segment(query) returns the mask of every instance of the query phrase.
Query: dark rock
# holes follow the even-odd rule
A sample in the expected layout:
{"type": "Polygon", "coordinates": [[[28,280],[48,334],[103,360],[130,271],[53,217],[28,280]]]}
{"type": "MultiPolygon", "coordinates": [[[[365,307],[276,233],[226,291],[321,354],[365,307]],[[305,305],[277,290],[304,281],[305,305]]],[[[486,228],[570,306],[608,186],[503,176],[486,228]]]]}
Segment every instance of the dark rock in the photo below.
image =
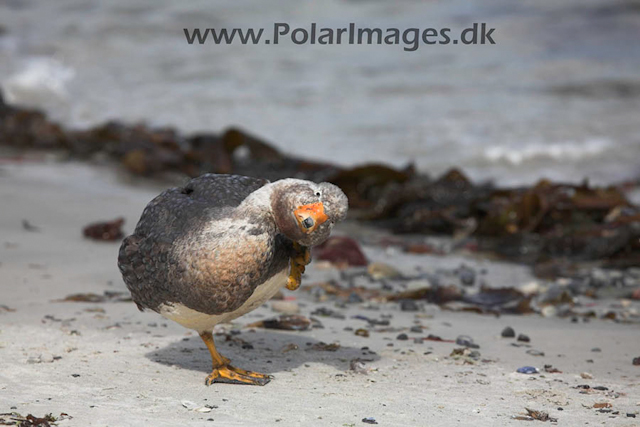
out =
{"type": "Polygon", "coordinates": [[[374,419],[376,418],[371,417],[367,417],[362,419],[362,422],[366,424],[378,424],[378,422],[374,419]]]}
{"type": "Polygon", "coordinates": [[[400,307],[402,311],[407,311],[411,312],[415,311],[419,311],[419,306],[417,302],[413,300],[407,299],[405,299],[400,301],[400,307]]]}
{"type": "Polygon", "coordinates": [[[517,338],[517,341],[524,342],[530,342],[530,337],[524,334],[519,334],[517,338]]]}
{"type": "Polygon", "coordinates": [[[508,327],[504,328],[501,334],[502,337],[505,338],[511,338],[515,337],[515,332],[513,328],[511,327],[508,327]]]}
{"type": "Polygon", "coordinates": [[[476,348],[474,349],[480,348],[480,346],[474,342],[472,338],[468,336],[464,335],[461,335],[456,338],[456,344],[459,345],[470,348],[476,348]]]}
{"type": "Polygon", "coordinates": [[[410,332],[417,333],[421,333],[423,332],[423,328],[420,326],[413,326],[410,328],[410,332]]]}
{"type": "Polygon", "coordinates": [[[475,282],[476,278],[476,274],[474,270],[463,265],[460,269],[459,274],[459,278],[461,282],[464,286],[472,286],[475,282]]]}
{"type": "Polygon", "coordinates": [[[396,338],[398,340],[408,340],[408,335],[404,333],[399,334],[396,338]]]}
{"type": "Polygon", "coordinates": [[[640,366],[640,357],[637,357],[633,359],[632,364],[635,366],[640,366]]]}

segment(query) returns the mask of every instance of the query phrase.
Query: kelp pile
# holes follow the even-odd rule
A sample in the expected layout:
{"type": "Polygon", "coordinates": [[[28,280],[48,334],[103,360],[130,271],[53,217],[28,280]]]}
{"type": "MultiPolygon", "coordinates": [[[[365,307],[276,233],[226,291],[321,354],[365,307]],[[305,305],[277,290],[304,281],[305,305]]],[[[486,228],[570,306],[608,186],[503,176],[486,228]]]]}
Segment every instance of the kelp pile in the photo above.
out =
{"type": "Polygon", "coordinates": [[[574,185],[541,181],[532,187],[496,188],[490,184],[475,185],[461,171],[453,169],[435,180],[409,166],[403,169],[374,164],[345,168],[286,155],[269,144],[239,129],[230,129],[220,135],[207,133],[185,136],[173,129],[153,129],[146,126],[111,122],[83,131],[67,130],[50,120],[40,111],[17,108],[4,104],[0,96],[0,144],[20,149],[61,149],[75,159],[90,159],[100,156],[115,160],[131,173],[149,177],[183,176],[192,177],[205,173],[230,173],[274,179],[289,177],[331,182],[342,188],[350,200],[350,218],[369,222],[397,233],[439,234],[452,236],[459,246],[467,249],[492,252],[506,259],[534,265],[539,276],[550,277],[570,273],[577,263],[595,263],[599,266],[621,268],[640,265],[640,209],[628,201],[622,188],[614,186],[599,188],[588,184],[574,185]]]}

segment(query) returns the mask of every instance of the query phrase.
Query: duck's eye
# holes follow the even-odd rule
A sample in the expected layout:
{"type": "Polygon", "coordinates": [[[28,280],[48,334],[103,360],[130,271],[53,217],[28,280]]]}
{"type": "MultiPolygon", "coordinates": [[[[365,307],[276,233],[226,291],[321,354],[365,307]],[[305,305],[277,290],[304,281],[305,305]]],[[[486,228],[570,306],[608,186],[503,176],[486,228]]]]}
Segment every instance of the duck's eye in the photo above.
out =
{"type": "Polygon", "coordinates": [[[315,194],[318,198],[319,196],[320,198],[321,194],[320,192],[316,192],[315,194]]]}
{"type": "Polygon", "coordinates": [[[302,225],[306,228],[308,229],[312,227],[313,227],[314,223],[315,223],[313,219],[314,218],[308,217],[306,219],[302,221],[302,225]]]}

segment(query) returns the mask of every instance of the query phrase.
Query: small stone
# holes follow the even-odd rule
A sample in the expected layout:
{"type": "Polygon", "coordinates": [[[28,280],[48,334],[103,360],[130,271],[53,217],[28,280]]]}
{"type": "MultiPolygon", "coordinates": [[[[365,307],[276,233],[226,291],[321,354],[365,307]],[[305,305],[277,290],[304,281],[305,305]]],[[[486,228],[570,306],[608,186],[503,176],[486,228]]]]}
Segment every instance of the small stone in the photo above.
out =
{"type": "Polygon", "coordinates": [[[404,333],[399,334],[396,338],[398,340],[408,340],[408,335],[404,333]]]}
{"type": "Polygon", "coordinates": [[[474,342],[472,338],[468,336],[464,335],[461,335],[456,338],[456,344],[459,345],[470,348],[476,348],[474,349],[480,348],[480,346],[474,342]]]}
{"type": "Polygon", "coordinates": [[[515,336],[515,332],[513,328],[511,327],[508,327],[504,328],[501,334],[502,337],[505,338],[514,338],[515,336]]]}
{"type": "Polygon", "coordinates": [[[460,269],[459,273],[459,277],[461,282],[464,286],[472,286],[474,283],[476,278],[476,274],[474,270],[470,268],[463,265],[460,269]]]}
{"type": "Polygon", "coordinates": [[[517,341],[524,342],[530,342],[530,337],[524,334],[519,334],[517,338],[517,341]]]}
{"type": "Polygon", "coordinates": [[[608,389],[607,387],[601,386],[597,386],[593,387],[594,390],[605,391],[609,390],[608,389]]]}
{"type": "Polygon", "coordinates": [[[361,296],[354,292],[352,292],[349,296],[346,301],[347,304],[356,304],[364,302],[361,296]]]}
{"type": "Polygon", "coordinates": [[[633,359],[632,364],[635,366],[640,366],[640,357],[637,357],[633,359]]]}
{"type": "Polygon", "coordinates": [[[597,347],[593,348],[592,347],[591,352],[601,352],[601,349],[597,347]]]}
{"type": "Polygon", "coordinates": [[[586,379],[593,379],[593,375],[589,373],[585,372],[584,372],[580,374],[581,378],[586,379]]]}
{"type": "Polygon", "coordinates": [[[535,374],[539,372],[540,371],[536,368],[531,366],[523,366],[525,367],[518,368],[516,372],[524,374],[535,374]]]}
{"type": "Polygon", "coordinates": [[[626,416],[630,418],[636,418],[636,414],[634,413],[627,413],[626,416]]]}
{"type": "Polygon", "coordinates": [[[271,302],[271,309],[275,312],[286,314],[296,314],[300,312],[300,308],[298,303],[292,301],[280,300],[280,301],[276,300],[271,302]]]}
{"type": "Polygon", "coordinates": [[[403,275],[399,271],[390,265],[379,262],[370,263],[367,269],[368,274],[375,280],[400,278],[403,275]]]}
{"type": "Polygon", "coordinates": [[[400,301],[400,309],[403,311],[407,311],[411,312],[415,311],[419,311],[419,306],[417,302],[413,300],[406,299],[400,301]]]}
{"type": "Polygon", "coordinates": [[[362,422],[368,424],[378,424],[378,422],[374,419],[376,418],[371,417],[367,417],[362,419],[362,422]]]}
{"type": "Polygon", "coordinates": [[[410,328],[410,332],[415,333],[421,333],[423,332],[423,328],[420,326],[413,326],[410,328]]]}
{"type": "Polygon", "coordinates": [[[544,352],[533,349],[529,349],[531,350],[527,350],[526,353],[531,355],[534,356],[545,356],[545,354],[544,352]]]}

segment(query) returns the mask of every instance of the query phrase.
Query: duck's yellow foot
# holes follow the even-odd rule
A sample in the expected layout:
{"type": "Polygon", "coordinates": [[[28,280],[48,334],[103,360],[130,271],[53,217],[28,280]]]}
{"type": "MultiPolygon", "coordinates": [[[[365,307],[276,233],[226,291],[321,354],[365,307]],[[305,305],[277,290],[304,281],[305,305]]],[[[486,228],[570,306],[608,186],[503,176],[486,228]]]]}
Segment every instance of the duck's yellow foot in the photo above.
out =
{"type": "Polygon", "coordinates": [[[264,374],[248,371],[234,367],[230,365],[225,365],[214,369],[207,377],[204,384],[208,386],[217,382],[222,383],[256,385],[263,386],[270,382],[272,376],[264,374]]]}

